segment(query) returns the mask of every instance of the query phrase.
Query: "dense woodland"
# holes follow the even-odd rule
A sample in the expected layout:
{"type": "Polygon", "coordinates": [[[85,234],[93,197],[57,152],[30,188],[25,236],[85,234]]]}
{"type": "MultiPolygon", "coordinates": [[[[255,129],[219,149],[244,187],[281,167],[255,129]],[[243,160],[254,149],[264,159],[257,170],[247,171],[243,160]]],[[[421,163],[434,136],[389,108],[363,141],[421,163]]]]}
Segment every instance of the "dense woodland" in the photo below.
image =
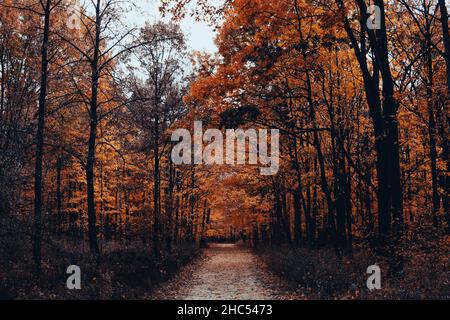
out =
{"type": "MultiPolygon", "coordinates": [[[[141,274],[175,272],[179,266],[190,261],[209,239],[230,238],[246,240],[259,252],[273,272],[282,274],[292,283],[314,289],[309,273],[343,282],[331,288],[333,297],[367,297],[345,283],[356,281],[352,275],[375,263],[381,264],[392,283],[392,297],[442,298],[449,286],[448,259],[450,225],[449,128],[450,68],[449,2],[444,0],[372,1],[381,10],[374,17],[370,1],[274,0],[191,1],[163,0],[160,9],[166,20],[147,24],[140,29],[127,26],[126,16],[133,4],[117,0],[80,1],[78,12],[73,10],[75,2],[67,0],[1,0],[0,5],[0,62],[1,66],[0,147],[0,297],[66,297],[54,291],[50,279],[64,277],[68,261],[89,266],[94,280],[97,274],[113,274],[107,282],[114,287],[127,267],[113,266],[126,260],[137,269],[139,263],[153,265],[141,274]],[[281,168],[276,176],[261,176],[256,166],[175,165],[171,160],[173,129],[191,127],[200,119],[207,128],[279,128],[281,135],[281,168]],[[189,52],[178,21],[188,14],[216,26],[218,53],[189,52]],[[27,289],[16,284],[28,278],[27,289]]],[[[117,297],[101,289],[82,297],[117,297]]]]}

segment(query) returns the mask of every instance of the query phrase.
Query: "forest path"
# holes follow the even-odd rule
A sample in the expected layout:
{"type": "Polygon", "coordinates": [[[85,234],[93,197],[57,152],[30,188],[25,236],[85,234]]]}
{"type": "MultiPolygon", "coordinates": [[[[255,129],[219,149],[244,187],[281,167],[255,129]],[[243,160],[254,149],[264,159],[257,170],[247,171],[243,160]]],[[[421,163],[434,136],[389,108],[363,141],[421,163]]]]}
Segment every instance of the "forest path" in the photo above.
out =
{"type": "Polygon", "coordinates": [[[163,285],[152,294],[151,299],[160,300],[282,300],[299,298],[289,292],[279,279],[268,272],[262,262],[247,248],[232,244],[211,244],[209,248],[205,250],[205,257],[185,267],[171,280],[163,285]]]}

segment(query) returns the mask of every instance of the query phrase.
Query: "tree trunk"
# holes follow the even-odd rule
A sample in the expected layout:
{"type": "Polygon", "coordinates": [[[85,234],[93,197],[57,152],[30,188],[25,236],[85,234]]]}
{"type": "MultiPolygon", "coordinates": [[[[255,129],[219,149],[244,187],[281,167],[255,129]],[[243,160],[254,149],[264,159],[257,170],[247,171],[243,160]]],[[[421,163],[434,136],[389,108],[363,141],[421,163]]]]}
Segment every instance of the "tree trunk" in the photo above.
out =
{"type": "MultiPolygon", "coordinates": [[[[351,42],[363,76],[366,96],[369,107],[375,134],[377,161],[379,229],[381,243],[383,247],[390,242],[393,246],[387,249],[386,254],[394,257],[391,266],[395,272],[402,268],[402,258],[400,252],[394,252],[400,243],[402,237],[403,223],[403,193],[401,183],[401,176],[399,150],[399,134],[397,114],[398,104],[394,96],[394,83],[390,68],[384,0],[375,0],[374,4],[380,8],[381,20],[380,30],[367,30],[366,22],[369,17],[367,13],[367,6],[364,0],[355,0],[361,12],[361,46],[359,46],[348,18],[344,17],[344,26],[351,42]],[[370,74],[367,57],[365,33],[367,33],[370,45],[374,54],[373,67],[373,75],[370,74]],[[380,100],[379,79],[381,73],[383,87],[382,94],[384,99],[380,100]]],[[[337,0],[339,7],[345,11],[343,0],[337,0]]]]}
{"type": "Polygon", "coordinates": [[[57,221],[55,229],[55,233],[59,235],[61,230],[62,214],[62,201],[61,180],[61,174],[63,163],[63,161],[61,157],[59,157],[57,163],[57,187],[56,194],[57,214],[57,221]]]}
{"type": "MultiPolygon", "coordinates": [[[[438,2],[441,14],[441,21],[443,33],[444,50],[444,57],[446,64],[447,90],[447,95],[444,102],[444,115],[445,119],[444,121],[445,125],[448,125],[448,115],[447,110],[450,103],[450,45],[449,20],[448,12],[445,0],[439,0],[438,2]]],[[[447,233],[450,234],[450,202],[449,198],[450,182],[450,178],[448,174],[443,174],[441,186],[442,185],[445,193],[443,197],[443,204],[445,211],[445,216],[447,224],[447,233]]],[[[448,137],[443,144],[444,153],[443,151],[443,157],[447,164],[447,173],[450,169],[449,148],[448,137]]],[[[443,137],[445,138],[445,134],[443,137]]]]}
{"type": "MultiPolygon", "coordinates": [[[[165,231],[166,237],[166,241],[167,247],[170,253],[172,250],[172,244],[174,224],[173,217],[173,201],[174,183],[174,179],[175,169],[172,162],[169,160],[169,181],[166,196],[166,206],[167,226],[167,230],[165,231]]],[[[170,160],[170,154],[171,152],[169,148],[169,158],[170,160]]]]}
{"type": "Polygon", "coordinates": [[[96,158],[96,144],[98,121],[98,116],[97,112],[98,104],[98,91],[100,74],[99,73],[99,63],[101,39],[100,40],[101,28],[100,0],[97,0],[96,13],[96,33],[94,48],[94,54],[91,66],[91,84],[90,117],[90,129],[88,147],[88,153],[86,165],[88,210],[88,228],[90,251],[96,256],[100,255],[97,238],[96,212],[95,203],[95,174],[94,169],[96,158]]]}
{"type": "Polygon", "coordinates": [[[438,0],[438,2],[441,14],[441,21],[443,34],[444,50],[444,57],[446,64],[447,89],[447,99],[450,99],[450,42],[449,23],[449,19],[448,12],[445,0],[438,0]]]}
{"type": "Polygon", "coordinates": [[[206,233],[206,228],[207,214],[209,209],[207,207],[207,200],[204,200],[203,211],[202,219],[201,234],[200,246],[204,248],[207,245],[205,233],[206,233]]]}
{"type": "Polygon", "coordinates": [[[33,256],[35,267],[35,271],[39,276],[41,273],[41,263],[42,221],[42,188],[43,172],[42,167],[44,147],[44,140],[46,105],[48,70],[48,50],[50,27],[51,6],[53,1],[47,0],[44,15],[44,25],[43,38],[41,50],[41,73],[38,117],[38,126],[36,136],[36,144],[35,175],[34,198],[34,217],[33,240],[33,256]]]}
{"type": "Polygon", "coordinates": [[[300,194],[301,192],[299,188],[293,193],[294,201],[295,220],[294,233],[294,239],[296,246],[300,246],[301,245],[303,241],[302,228],[302,217],[300,203],[300,194]]]}
{"type": "Polygon", "coordinates": [[[427,54],[427,76],[426,87],[427,99],[428,121],[429,145],[429,152],[431,168],[432,184],[432,197],[433,201],[432,214],[433,224],[436,228],[438,225],[438,216],[440,204],[440,199],[438,189],[437,155],[436,144],[437,128],[434,113],[433,77],[432,42],[428,17],[426,17],[427,21],[426,32],[427,54]]]}
{"type": "Polygon", "coordinates": [[[154,140],[155,138],[153,151],[154,153],[154,177],[153,175],[154,183],[154,197],[153,202],[154,212],[153,235],[153,249],[155,257],[159,257],[160,253],[159,237],[160,229],[160,179],[159,166],[160,162],[159,155],[159,117],[157,116],[155,117],[154,140]]]}
{"type": "Polygon", "coordinates": [[[2,44],[2,48],[0,52],[0,65],[1,71],[0,78],[1,76],[0,89],[0,121],[4,120],[3,119],[3,116],[5,104],[6,81],[5,68],[5,49],[3,45],[2,44]]]}

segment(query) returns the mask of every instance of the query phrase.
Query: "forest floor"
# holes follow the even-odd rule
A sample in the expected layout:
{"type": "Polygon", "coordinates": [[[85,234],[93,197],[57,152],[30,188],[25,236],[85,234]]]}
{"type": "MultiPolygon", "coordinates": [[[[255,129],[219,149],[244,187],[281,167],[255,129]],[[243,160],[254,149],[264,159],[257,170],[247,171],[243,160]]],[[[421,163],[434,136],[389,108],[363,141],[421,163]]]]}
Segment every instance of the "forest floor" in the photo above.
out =
{"type": "Polygon", "coordinates": [[[211,244],[201,259],[182,268],[176,276],[153,292],[149,298],[155,300],[290,300],[303,298],[289,291],[287,286],[280,278],[273,275],[267,270],[264,263],[248,248],[234,244],[211,244]]]}

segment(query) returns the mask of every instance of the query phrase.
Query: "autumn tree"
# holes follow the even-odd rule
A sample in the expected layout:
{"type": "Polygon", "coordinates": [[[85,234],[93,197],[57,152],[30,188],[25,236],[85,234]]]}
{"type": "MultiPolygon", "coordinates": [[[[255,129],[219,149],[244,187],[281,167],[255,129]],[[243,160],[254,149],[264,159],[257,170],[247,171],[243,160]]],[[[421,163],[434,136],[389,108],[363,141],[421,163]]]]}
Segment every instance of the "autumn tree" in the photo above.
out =
{"type": "MultiPolygon", "coordinates": [[[[165,24],[160,22],[153,25],[148,25],[141,30],[140,40],[146,42],[136,52],[137,59],[144,73],[145,78],[141,81],[137,75],[131,81],[131,92],[136,103],[132,104],[130,109],[139,126],[145,131],[149,140],[144,143],[152,149],[153,157],[153,240],[154,252],[157,257],[160,249],[161,217],[161,161],[169,146],[170,138],[165,134],[170,125],[179,117],[182,105],[182,101],[180,95],[182,88],[180,84],[182,80],[181,65],[185,48],[184,37],[178,26],[173,24],[165,24]]],[[[172,179],[169,183],[169,191],[173,191],[173,185],[172,179]]],[[[173,179],[172,171],[168,178],[173,179]]]]}
{"type": "Polygon", "coordinates": [[[79,62],[88,66],[90,74],[90,85],[89,92],[78,91],[88,106],[89,122],[89,134],[86,159],[84,164],[86,173],[89,231],[89,239],[91,252],[96,255],[100,254],[97,239],[97,229],[95,199],[95,168],[98,128],[100,122],[124,105],[124,101],[113,94],[102,90],[102,85],[111,80],[112,68],[123,55],[143,45],[139,42],[134,42],[134,36],[135,28],[127,28],[118,32],[121,28],[118,22],[120,12],[123,12],[124,4],[120,1],[111,0],[105,1],[97,0],[92,2],[90,8],[94,13],[93,17],[90,16],[88,8],[82,8],[79,14],[81,27],[80,36],[74,39],[68,38],[63,34],[55,33],[62,39],[75,49],[80,57],[79,62]]]}

